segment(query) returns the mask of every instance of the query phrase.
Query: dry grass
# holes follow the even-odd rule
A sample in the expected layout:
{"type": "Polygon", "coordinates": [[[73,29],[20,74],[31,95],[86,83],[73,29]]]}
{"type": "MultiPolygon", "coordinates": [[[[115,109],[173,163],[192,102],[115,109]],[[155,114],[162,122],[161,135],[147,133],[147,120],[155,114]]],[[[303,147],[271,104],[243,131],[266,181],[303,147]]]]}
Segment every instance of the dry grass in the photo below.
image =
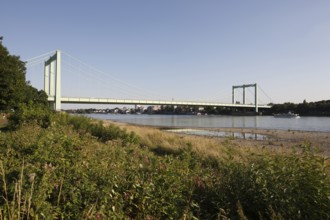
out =
{"type": "Polygon", "coordinates": [[[225,151],[227,147],[218,139],[212,138],[192,136],[190,135],[176,134],[160,130],[159,128],[156,128],[144,126],[136,126],[122,123],[114,122],[110,122],[108,121],[104,123],[114,123],[119,127],[127,129],[127,131],[132,131],[136,133],[141,138],[140,142],[142,146],[145,146],[152,149],[159,148],[165,151],[176,152],[180,150],[180,148],[187,146],[188,144],[192,146],[193,150],[201,154],[216,157],[220,157],[222,151],[225,151]]]}
{"type": "Polygon", "coordinates": [[[258,141],[235,139],[226,137],[224,138],[218,138],[198,136],[189,135],[174,133],[163,131],[160,128],[147,126],[140,126],[117,122],[105,121],[104,124],[106,125],[111,123],[124,129],[135,132],[141,139],[140,141],[141,145],[156,150],[160,150],[164,152],[177,152],[188,145],[192,146],[192,149],[200,155],[207,157],[215,158],[219,159],[220,158],[231,156],[233,160],[244,160],[247,154],[255,153],[256,154],[262,150],[266,150],[278,154],[287,153],[289,148],[279,147],[276,148],[263,145],[264,142],[258,141]]]}

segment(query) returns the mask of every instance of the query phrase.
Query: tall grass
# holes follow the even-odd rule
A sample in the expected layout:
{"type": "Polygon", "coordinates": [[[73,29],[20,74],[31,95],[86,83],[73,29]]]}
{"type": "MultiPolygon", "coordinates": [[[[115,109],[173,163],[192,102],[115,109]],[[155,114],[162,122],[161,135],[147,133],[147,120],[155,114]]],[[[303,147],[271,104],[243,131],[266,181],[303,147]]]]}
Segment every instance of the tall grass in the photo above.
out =
{"type": "MultiPolygon", "coordinates": [[[[224,210],[233,218],[240,216],[239,210],[249,219],[269,219],[273,217],[287,219],[328,219],[330,216],[330,198],[329,165],[325,159],[312,153],[310,147],[303,145],[304,150],[300,153],[294,152],[287,154],[276,154],[265,151],[255,154],[250,154],[244,161],[224,160],[219,161],[218,168],[212,171],[217,173],[206,179],[206,188],[200,196],[206,195],[202,200],[203,210],[211,209],[216,210],[220,208],[224,210]]],[[[213,213],[210,210],[205,212],[213,213]]]]}
{"type": "Polygon", "coordinates": [[[149,132],[135,131],[138,141],[123,141],[132,132],[129,127],[126,132],[123,128],[104,126],[88,118],[72,118],[66,115],[55,115],[49,127],[45,128],[37,124],[23,124],[17,131],[0,132],[0,172],[1,178],[0,219],[180,219],[330,219],[330,201],[329,161],[314,152],[312,147],[307,144],[302,144],[297,151],[283,151],[255,150],[231,145],[230,141],[221,143],[207,138],[202,149],[203,141],[194,138],[182,137],[153,130],[149,132]],[[109,133],[114,131],[115,135],[109,133]],[[211,151],[207,152],[209,146],[211,151]]]}

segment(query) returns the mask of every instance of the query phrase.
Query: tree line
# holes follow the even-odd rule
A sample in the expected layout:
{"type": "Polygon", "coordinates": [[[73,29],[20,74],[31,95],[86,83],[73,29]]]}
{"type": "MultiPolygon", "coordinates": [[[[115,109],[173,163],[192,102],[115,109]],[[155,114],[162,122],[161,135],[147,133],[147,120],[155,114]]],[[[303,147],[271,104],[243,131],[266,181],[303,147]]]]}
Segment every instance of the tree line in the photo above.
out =
{"type": "Polygon", "coordinates": [[[274,104],[270,110],[274,113],[284,113],[289,111],[297,113],[303,116],[330,116],[330,100],[325,100],[314,102],[307,102],[305,99],[303,102],[298,104],[287,102],[288,103],[278,104],[274,104]]]}

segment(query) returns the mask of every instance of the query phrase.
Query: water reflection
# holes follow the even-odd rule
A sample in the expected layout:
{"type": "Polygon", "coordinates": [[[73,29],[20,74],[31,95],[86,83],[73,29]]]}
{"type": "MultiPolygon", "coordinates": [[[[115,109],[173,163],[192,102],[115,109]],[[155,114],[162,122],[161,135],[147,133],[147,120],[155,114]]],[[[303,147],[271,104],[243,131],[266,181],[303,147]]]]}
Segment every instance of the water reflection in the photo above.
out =
{"type": "Polygon", "coordinates": [[[269,138],[265,135],[253,133],[240,132],[236,132],[218,131],[214,130],[194,129],[169,129],[165,131],[176,133],[179,133],[184,134],[201,136],[218,137],[228,137],[244,139],[257,140],[265,140],[269,138]]]}
{"type": "Polygon", "coordinates": [[[227,126],[230,127],[237,128],[248,128],[246,127],[253,128],[258,128],[259,126],[259,121],[258,123],[259,118],[258,116],[252,117],[237,116],[235,117],[231,117],[231,126],[227,126]]]}

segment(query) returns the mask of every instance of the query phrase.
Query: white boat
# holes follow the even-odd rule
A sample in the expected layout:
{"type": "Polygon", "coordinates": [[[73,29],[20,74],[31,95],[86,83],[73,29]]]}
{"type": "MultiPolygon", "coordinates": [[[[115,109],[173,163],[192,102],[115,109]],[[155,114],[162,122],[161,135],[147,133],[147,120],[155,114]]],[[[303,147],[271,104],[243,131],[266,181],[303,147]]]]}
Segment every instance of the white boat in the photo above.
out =
{"type": "Polygon", "coordinates": [[[287,112],[289,113],[284,113],[274,114],[274,117],[277,118],[300,118],[299,114],[291,113],[293,112],[287,112]]]}

